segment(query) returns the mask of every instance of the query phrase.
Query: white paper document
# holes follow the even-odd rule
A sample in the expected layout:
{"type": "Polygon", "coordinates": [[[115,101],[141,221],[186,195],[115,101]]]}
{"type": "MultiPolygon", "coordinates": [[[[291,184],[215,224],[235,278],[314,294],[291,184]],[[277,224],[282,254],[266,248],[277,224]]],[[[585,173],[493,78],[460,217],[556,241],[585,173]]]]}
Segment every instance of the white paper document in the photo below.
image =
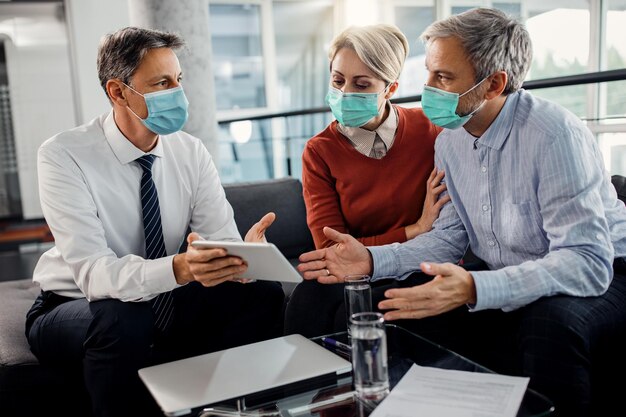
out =
{"type": "Polygon", "coordinates": [[[517,413],[530,378],[509,376],[495,374],[450,370],[413,365],[393,389],[384,401],[374,410],[370,417],[405,417],[426,416],[449,417],[515,417],[517,413]]]}

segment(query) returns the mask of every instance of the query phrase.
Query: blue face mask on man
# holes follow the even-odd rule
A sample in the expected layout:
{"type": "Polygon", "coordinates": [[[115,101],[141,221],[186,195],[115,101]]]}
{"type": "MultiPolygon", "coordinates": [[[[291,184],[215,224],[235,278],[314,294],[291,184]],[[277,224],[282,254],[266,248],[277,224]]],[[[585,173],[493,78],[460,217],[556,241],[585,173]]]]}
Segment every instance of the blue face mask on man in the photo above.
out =
{"type": "Polygon", "coordinates": [[[431,122],[436,125],[445,128],[452,129],[456,129],[461,127],[468,122],[471,118],[483,105],[484,101],[475,109],[470,113],[460,117],[456,112],[458,105],[459,99],[473,90],[489,77],[486,77],[462,94],[450,92],[425,85],[422,94],[422,106],[424,113],[431,122]]]}
{"type": "Polygon", "coordinates": [[[360,127],[366,124],[375,117],[379,115],[378,96],[386,91],[388,86],[381,92],[377,93],[345,93],[340,90],[330,86],[326,98],[326,103],[329,105],[334,116],[340,124],[349,127],[360,127]]]}
{"type": "Polygon", "coordinates": [[[136,113],[129,108],[134,115],[151,131],[160,135],[167,135],[181,130],[188,118],[188,101],[181,86],[165,90],[142,94],[131,87],[127,85],[132,91],[140,95],[144,98],[148,111],[148,115],[145,119],[141,119],[136,113]]]}

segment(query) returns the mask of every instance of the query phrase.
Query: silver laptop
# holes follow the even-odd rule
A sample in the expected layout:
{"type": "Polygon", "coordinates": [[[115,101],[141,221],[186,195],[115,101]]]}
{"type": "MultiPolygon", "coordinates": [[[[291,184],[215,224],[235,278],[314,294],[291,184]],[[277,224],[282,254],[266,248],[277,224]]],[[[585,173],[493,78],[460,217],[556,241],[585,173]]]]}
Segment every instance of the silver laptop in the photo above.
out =
{"type": "Polygon", "coordinates": [[[187,414],[194,408],[237,398],[258,392],[311,378],[332,374],[342,375],[351,371],[351,363],[301,335],[295,334],[185,359],[140,369],[138,374],[165,414],[171,416],[187,414]]]}

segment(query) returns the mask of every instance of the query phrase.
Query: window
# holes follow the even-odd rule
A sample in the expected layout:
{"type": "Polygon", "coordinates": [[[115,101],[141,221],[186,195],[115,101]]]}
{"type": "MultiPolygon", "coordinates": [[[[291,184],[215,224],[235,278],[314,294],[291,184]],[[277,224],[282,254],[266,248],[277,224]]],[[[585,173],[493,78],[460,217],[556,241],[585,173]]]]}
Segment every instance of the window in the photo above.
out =
{"type": "Polygon", "coordinates": [[[406,36],[409,43],[409,54],[399,81],[399,86],[395,97],[400,97],[421,94],[424,85],[426,81],[425,60],[425,49],[420,37],[421,33],[435,20],[435,14],[436,12],[433,0],[423,4],[413,6],[403,4],[395,6],[393,12],[395,23],[398,27],[406,36]]]}
{"type": "Polygon", "coordinates": [[[17,160],[14,135],[12,123],[12,115],[10,93],[8,82],[5,48],[4,42],[0,42],[0,219],[6,217],[17,217],[21,216],[21,199],[19,185],[17,160]]]}
{"type": "Polygon", "coordinates": [[[605,168],[613,175],[618,174],[626,177],[626,133],[620,132],[618,133],[603,133],[598,135],[598,140],[601,151],[604,156],[605,168]]]}
{"type": "Polygon", "coordinates": [[[42,212],[38,192],[37,165],[37,150],[46,139],[59,132],[76,126],[75,112],[76,108],[70,66],[68,30],[61,2],[2,2],[0,14],[0,39],[3,51],[0,66],[0,118],[0,174],[3,178],[0,182],[0,197],[5,207],[0,215],[27,219],[42,218],[42,212]]]}
{"type": "Polygon", "coordinates": [[[329,79],[328,48],[333,36],[333,5],[331,0],[312,0],[308,1],[274,1],[272,7],[274,27],[278,85],[278,107],[283,110],[302,109],[323,106],[329,79]]]}
{"type": "MultiPolygon", "coordinates": [[[[590,29],[590,16],[589,3],[585,0],[574,0],[564,3],[556,1],[533,2],[524,13],[527,17],[526,25],[531,37],[533,45],[533,62],[527,78],[532,79],[541,79],[583,73],[590,70],[590,53],[589,49],[590,29]]],[[[587,85],[535,90],[533,94],[561,104],[580,117],[587,117],[587,85]]]]}
{"type": "MultiPolygon", "coordinates": [[[[606,23],[606,38],[605,42],[606,48],[604,52],[602,70],[608,70],[626,68],[626,44],[623,39],[626,39],[626,0],[610,0],[608,4],[606,23]]],[[[601,90],[604,97],[604,105],[601,110],[600,115],[604,118],[626,118],[626,81],[618,81],[609,84],[601,90]]]]}
{"type": "MultiPolygon", "coordinates": [[[[421,94],[426,78],[424,47],[419,37],[426,27],[436,20],[477,7],[494,7],[525,22],[533,43],[534,58],[526,80],[550,78],[626,67],[626,0],[549,0],[537,1],[507,0],[380,0],[345,2],[325,0],[211,0],[211,12],[218,106],[220,119],[256,114],[259,109],[278,112],[323,107],[328,83],[328,67],[327,52],[331,38],[350,24],[368,24],[364,21],[355,21],[357,14],[374,15],[374,21],[395,23],[408,38],[410,51],[400,78],[396,98],[421,94]]],[[[243,123],[236,128],[220,126],[221,143],[220,170],[226,181],[250,180],[288,175],[300,176],[300,154],[307,140],[327,125],[332,118],[331,113],[309,115],[243,123]]],[[[610,170],[625,170],[620,161],[626,158],[626,81],[533,90],[533,94],[557,102],[588,122],[588,127],[597,135],[610,170]]]]}
{"type": "MultiPolygon", "coordinates": [[[[266,107],[266,111],[297,110],[323,106],[328,84],[328,48],[333,35],[334,4],[332,0],[279,1],[253,0],[234,1],[220,5],[219,0],[211,3],[210,11],[215,74],[218,104],[223,119],[254,114],[254,108],[266,107]],[[255,82],[244,82],[231,75],[238,61],[251,64],[243,66],[240,72],[251,74],[255,82]],[[272,88],[262,80],[274,80],[272,88]],[[269,74],[262,74],[263,68],[269,74]]],[[[305,117],[281,118],[258,121],[245,121],[220,125],[220,174],[224,182],[255,180],[291,175],[300,176],[300,156],[305,142],[330,121],[328,114],[316,114],[305,117]]]]}
{"type": "Polygon", "coordinates": [[[222,110],[261,108],[266,106],[265,75],[265,70],[262,46],[262,27],[260,5],[248,4],[210,4],[209,9],[211,35],[212,39],[213,69],[215,81],[217,109],[222,110]]]}
{"type": "MultiPolygon", "coordinates": [[[[601,132],[608,131],[607,133],[598,133],[598,141],[603,154],[606,168],[612,174],[626,175],[626,80],[602,84],[599,90],[600,98],[599,121],[591,125],[593,129],[601,132]]],[[[601,61],[601,69],[610,70],[626,68],[626,46],[623,41],[626,37],[626,0],[609,0],[607,4],[605,44],[601,61]]]]}

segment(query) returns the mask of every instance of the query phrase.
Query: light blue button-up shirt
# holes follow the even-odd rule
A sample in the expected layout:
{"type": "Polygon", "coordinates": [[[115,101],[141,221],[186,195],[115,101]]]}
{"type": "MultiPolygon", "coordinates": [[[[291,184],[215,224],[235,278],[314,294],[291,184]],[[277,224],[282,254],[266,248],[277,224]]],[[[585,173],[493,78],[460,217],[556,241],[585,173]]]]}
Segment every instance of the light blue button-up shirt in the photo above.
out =
{"type": "Polygon", "coordinates": [[[485,133],[478,140],[463,129],[442,131],[436,142],[436,166],[446,172],[445,182],[452,200],[442,210],[431,231],[402,244],[368,247],[373,257],[374,268],[373,279],[392,276],[401,279],[418,270],[421,262],[458,262],[469,245],[474,253],[486,262],[490,270],[473,272],[478,301],[472,310],[492,309],[513,310],[544,296],[567,294],[578,296],[593,296],[603,294],[611,283],[613,257],[626,257],[626,208],[616,195],[594,137],[577,117],[556,104],[534,97],[528,92],[521,90],[509,95],[499,115],[485,133]]]}

